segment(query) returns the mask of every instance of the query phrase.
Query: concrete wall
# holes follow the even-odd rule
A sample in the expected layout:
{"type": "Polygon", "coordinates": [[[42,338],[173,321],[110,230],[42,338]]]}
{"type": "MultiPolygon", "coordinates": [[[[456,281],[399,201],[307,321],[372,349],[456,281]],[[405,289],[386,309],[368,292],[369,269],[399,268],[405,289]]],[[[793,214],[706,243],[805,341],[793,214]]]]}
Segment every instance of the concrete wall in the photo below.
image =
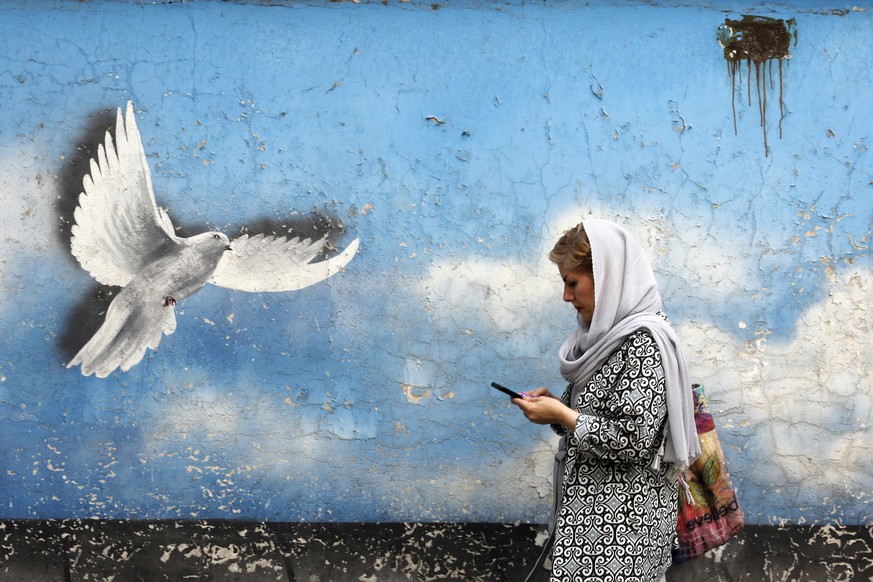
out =
{"type": "Polygon", "coordinates": [[[575,323],[545,253],[561,230],[592,214],[624,222],[650,248],[670,316],[687,344],[696,380],[705,384],[749,524],[865,524],[873,513],[873,387],[870,332],[873,102],[873,7],[868,3],[500,2],[388,2],[255,3],[9,2],[0,4],[0,185],[2,216],[0,323],[0,518],[240,519],[254,521],[465,521],[542,523],[546,518],[553,438],[547,429],[530,425],[487,384],[562,389],[554,351],[575,323]],[[90,159],[125,102],[132,100],[157,200],[185,236],[204,231],[327,234],[338,250],[359,239],[361,248],[343,272],[297,292],[250,293],[209,285],[176,305],[177,329],[129,370],[98,378],[65,366],[98,328],[120,288],[99,284],[70,254],[73,214],[90,159]],[[767,69],[766,151],[753,69],[733,77],[715,33],[722,23],[749,14],[793,21],[789,60],[767,69]]]}

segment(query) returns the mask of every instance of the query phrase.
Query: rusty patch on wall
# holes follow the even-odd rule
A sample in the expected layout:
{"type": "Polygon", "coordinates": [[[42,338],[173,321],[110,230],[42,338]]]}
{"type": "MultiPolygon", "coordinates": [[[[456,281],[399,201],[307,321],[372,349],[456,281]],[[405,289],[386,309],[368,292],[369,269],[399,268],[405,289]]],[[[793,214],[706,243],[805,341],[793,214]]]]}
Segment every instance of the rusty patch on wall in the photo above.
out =
{"type": "Polygon", "coordinates": [[[773,74],[773,61],[778,62],[779,108],[779,136],[782,137],[782,122],[784,115],[783,84],[783,61],[790,58],[789,49],[792,37],[797,41],[796,24],[794,18],[787,21],[766,17],[745,15],[741,20],[725,19],[725,23],[718,27],[717,38],[724,51],[724,55],[731,78],[731,100],[735,134],[737,133],[736,114],[736,83],[738,75],[742,81],[742,63],[746,62],[748,105],[752,105],[751,92],[752,66],[754,67],[760,122],[763,132],[765,157],[769,151],[766,122],[767,106],[767,86],[769,82],[771,90],[775,89],[773,74]]]}

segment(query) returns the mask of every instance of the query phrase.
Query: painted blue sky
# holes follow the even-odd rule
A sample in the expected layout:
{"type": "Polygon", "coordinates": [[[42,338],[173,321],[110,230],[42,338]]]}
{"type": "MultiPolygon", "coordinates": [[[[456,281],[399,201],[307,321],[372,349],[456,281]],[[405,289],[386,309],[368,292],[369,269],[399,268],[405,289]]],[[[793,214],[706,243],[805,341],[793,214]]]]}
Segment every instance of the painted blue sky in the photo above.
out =
{"type": "Polygon", "coordinates": [[[330,3],[271,7],[221,3],[151,5],[95,2],[0,8],[0,190],[3,207],[0,385],[3,517],[227,517],[280,520],[399,520],[542,521],[546,515],[552,436],[529,424],[487,386],[493,379],[520,389],[542,384],[562,389],[553,351],[575,324],[545,254],[561,230],[592,214],[626,223],[650,250],[670,314],[723,416],[720,431],[750,522],[864,521],[871,514],[871,376],[851,355],[870,353],[869,316],[873,111],[869,46],[870,10],[858,10],[841,17],[797,7],[767,8],[768,16],[797,19],[798,39],[783,73],[785,112],[782,140],[777,138],[778,101],[768,103],[770,155],[765,156],[757,100],[737,99],[737,135],[731,112],[731,79],[714,33],[728,9],[601,5],[583,8],[530,4],[361,6],[330,3]],[[102,316],[101,289],[69,253],[69,223],[89,156],[128,99],[134,102],[158,202],[188,234],[217,228],[233,236],[245,225],[326,225],[337,248],[359,237],[362,249],[343,274],[298,292],[257,295],[210,287],[177,305],[178,329],[132,370],[100,381],[63,368],[102,316]]]}

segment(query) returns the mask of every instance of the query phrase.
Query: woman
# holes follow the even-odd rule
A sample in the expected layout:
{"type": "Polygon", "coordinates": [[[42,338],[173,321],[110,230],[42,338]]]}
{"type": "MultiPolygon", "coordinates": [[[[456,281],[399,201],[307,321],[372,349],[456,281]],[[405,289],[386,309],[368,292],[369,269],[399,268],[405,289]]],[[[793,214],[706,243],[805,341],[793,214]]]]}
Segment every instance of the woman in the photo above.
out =
{"type": "Polygon", "coordinates": [[[555,470],[555,506],[550,517],[550,540],[543,553],[551,552],[551,582],[586,581],[645,582],[663,580],[670,564],[677,517],[677,475],[699,455],[687,365],[677,336],[665,318],[652,270],[637,240],[616,223],[590,219],[565,232],[549,255],[564,283],[563,299],[576,309],[578,327],[559,349],[560,371],[570,384],[559,399],[543,387],[524,394],[524,398],[512,400],[532,423],[550,424],[561,437],[555,470]]]}

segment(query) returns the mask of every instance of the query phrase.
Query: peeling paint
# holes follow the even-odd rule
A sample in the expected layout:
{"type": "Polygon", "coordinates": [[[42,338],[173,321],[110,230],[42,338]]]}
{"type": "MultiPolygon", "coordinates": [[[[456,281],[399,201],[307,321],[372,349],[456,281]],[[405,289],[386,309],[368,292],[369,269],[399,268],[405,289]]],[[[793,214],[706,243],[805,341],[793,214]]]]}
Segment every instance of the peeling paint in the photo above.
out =
{"type": "Polygon", "coordinates": [[[431,389],[426,386],[417,386],[405,384],[402,384],[401,387],[407,399],[410,404],[421,404],[423,400],[431,398],[431,389]]]}

